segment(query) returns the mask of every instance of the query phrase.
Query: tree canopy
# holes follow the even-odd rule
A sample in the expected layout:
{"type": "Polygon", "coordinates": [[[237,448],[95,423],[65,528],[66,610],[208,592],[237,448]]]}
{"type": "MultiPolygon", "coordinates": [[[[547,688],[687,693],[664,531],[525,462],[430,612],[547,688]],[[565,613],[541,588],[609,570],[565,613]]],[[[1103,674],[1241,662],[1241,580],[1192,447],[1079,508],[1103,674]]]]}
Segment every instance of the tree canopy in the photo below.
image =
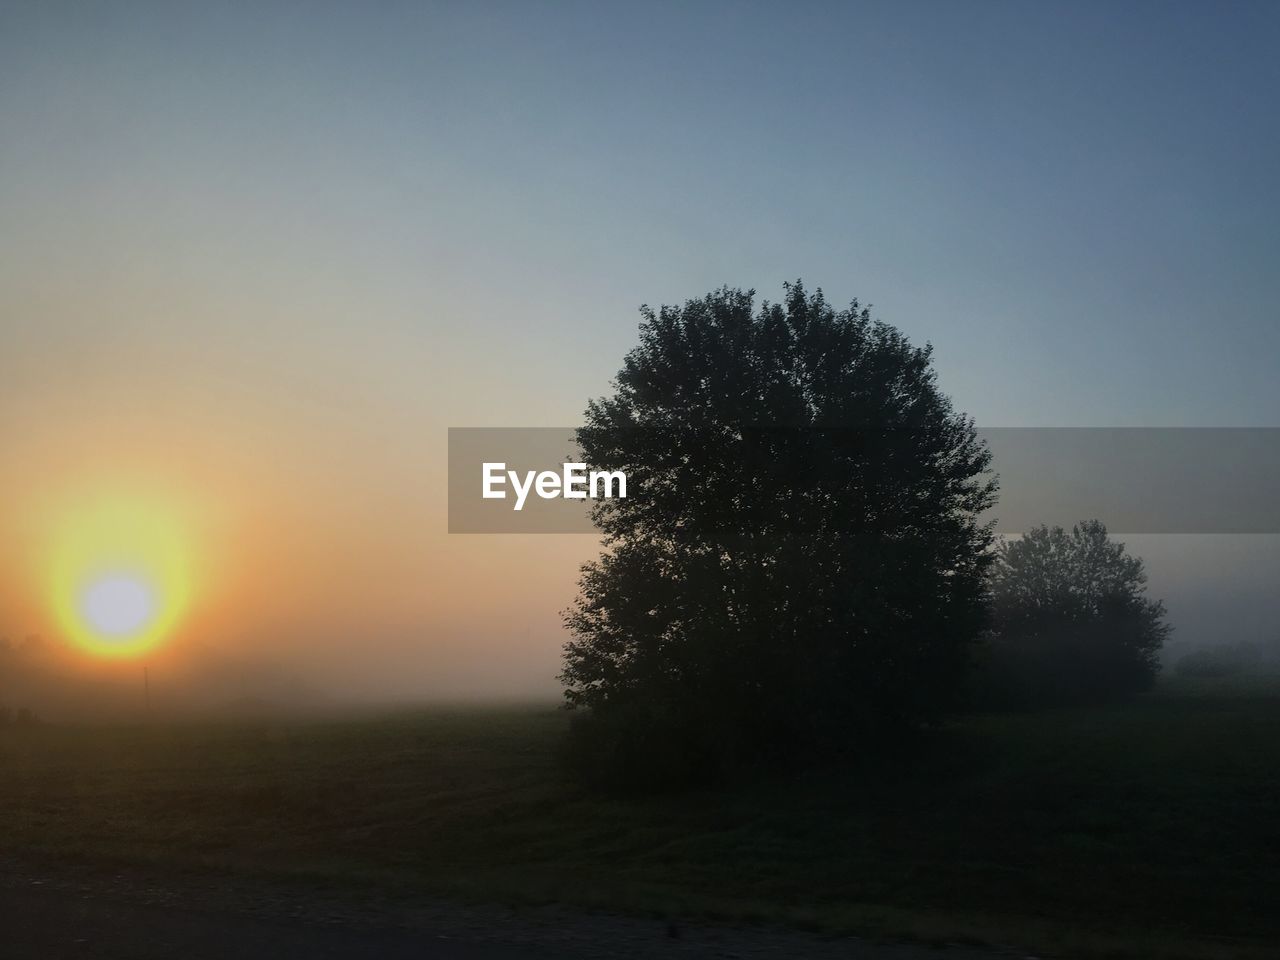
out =
{"type": "Polygon", "coordinates": [[[1139,690],[1150,684],[1158,669],[1158,654],[1169,633],[1163,604],[1146,596],[1146,576],[1141,558],[1128,554],[1124,545],[1111,539],[1104,524],[1094,519],[1074,526],[1068,531],[1061,527],[1040,526],[1000,546],[999,560],[992,572],[992,593],[995,624],[992,657],[1003,698],[1038,704],[1101,700],[1139,690]]]}
{"type": "Polygon", "coordinates": [[[938,390],[929,346],[918,347],[856,302],[839,311],[799,282],[787,285],[784,302],[755,304],[754,292],[725,288],[682,305],[643,310],[639,345],[627,355],[611,395],[590,402],[577,439],[591,468],[626,471],[631,496],[596,503],[593,516],[605,539],[605,553],[583,569],[578,600],[565,615],[569,633],[563,678],[569,705],[590,708],[583,735],[620,762],[656,765],[672,776],[859,746],[868,735],[935,716],[953,701],[972,643],[985,624],[985,580],[994,535],[978,516],[996,497],[989,453],[966,417],[938,390]]]}

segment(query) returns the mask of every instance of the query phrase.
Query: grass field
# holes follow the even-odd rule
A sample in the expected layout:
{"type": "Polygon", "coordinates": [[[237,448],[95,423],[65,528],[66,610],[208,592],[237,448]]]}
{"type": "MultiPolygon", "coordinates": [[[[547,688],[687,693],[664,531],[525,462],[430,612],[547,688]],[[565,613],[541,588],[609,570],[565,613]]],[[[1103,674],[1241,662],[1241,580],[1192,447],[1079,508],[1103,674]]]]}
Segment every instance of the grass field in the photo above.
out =
{"type": "Polygon", "coordinates": [[[554,758],[567,716],[553,707],[437,710],[311,721],[80,727],[50,725],[0,734],[0,847],[29,855],[108,864],[133,861],[291,877],[385,895],[441,894],[518,903],[552,901],[626,911],[780,921],[834,931],[1014,943],[1041,951],[1106,955],[1263,956],[1280,943],[1280,687],[1170,684],[1135,702],[1114,707],[964,719],[931,734],[919,753],[859,770],[832,771],[738,791],[624,800],[593,796],[564,781],[554,758]]]}

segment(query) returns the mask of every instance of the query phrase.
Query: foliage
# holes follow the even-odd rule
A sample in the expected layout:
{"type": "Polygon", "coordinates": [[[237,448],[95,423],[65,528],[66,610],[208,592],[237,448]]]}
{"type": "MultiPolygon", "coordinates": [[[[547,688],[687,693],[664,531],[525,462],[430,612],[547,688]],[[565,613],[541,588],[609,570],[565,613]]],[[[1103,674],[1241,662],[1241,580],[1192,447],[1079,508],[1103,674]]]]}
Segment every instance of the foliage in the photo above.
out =
{"type": "Polygon", "coordinates": [[[919,348],[857,303],[839,311],[798,283],[787,285],[785,303],[755,305],[754,292],[724,289],[679,307],[643,308],[639,345],[627,355],[612,395],[590,403],[577,439],[591,468],[626,471],[631,497],[598,501],[593,514],[607,544],[602,558],[583,567],[580,595],[565,617],[570,633],[563,676],[569,705],[590,708],[577,733],[584,763],[650,778],[640,767],[663,749],[673,755],[660,764],[675,779],[857,748],[863,740],[936,716],[952,702],[973,641],[984,625],[985,580],[993,534],[976,517],[995,500],[995,482],[985,473],[991,457],[966,419],[937,388],[929,347],[919,348]]]}
{"type": "Polygon", "coordinates": [[[4,705],[0,705],[0,728],[16,727],[21,728],[34,726],[40,722],[39,717],[29,709],[25,707],[14,709],[4,705]]]}
{"type": "Polygon", "coordinates": [[[1060,527],[1040,526],[1000,546],[999,561],[991,573],[995,627],[984,674],[986,695],[1008,703],[1031,706],[1099,701],[1136,692],[1149,686],[1157,674],[1159,652],[1170,631],[1162,602],[1146,598],[1146,576],[1141,558],[1127,554],[1124,544],[1111,540],[1103,523],[1093,520],[1075,525],[1069,532],[1060,527]]]}
{"type": "Polygon", "coordinates": [[[1262,667],[1264,663],[1264,651],[1258,644],[1248,641],[1239,641],[1198,649],[1180,658],[1174,668],[1179,677],[1214,678],[1231,676],[1262,667]]]}

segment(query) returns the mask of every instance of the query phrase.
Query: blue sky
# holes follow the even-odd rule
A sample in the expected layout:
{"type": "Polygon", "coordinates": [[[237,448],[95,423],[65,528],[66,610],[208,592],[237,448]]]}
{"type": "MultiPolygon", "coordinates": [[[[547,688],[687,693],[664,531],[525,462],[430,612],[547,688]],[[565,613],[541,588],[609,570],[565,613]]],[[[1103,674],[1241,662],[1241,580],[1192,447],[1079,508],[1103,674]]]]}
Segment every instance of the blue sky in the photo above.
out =
{"type": "MultiPolygon", "coordinates": [[[[109,232],[114,250],[209,256],[204,272],[237,271],[237,258],[267,257],[304,288],[337,270],[373,303],[365,322],[394,338],[448,334],[479,363],[486,348],[536,327],[519,352],[531,383],[566,373],[597,386],[633,336],[637,303],[678,300],[726,282],[777,296],[780,281],[800,275],[841,300],[857,295],[916,338],[934,340],[945,383],[962,406],[990,424],[1271,424],[1278,401],[1273,359],[1280,350],[1275,235],[1280,216],[1279,10],[1272,4],[980,3],[889,4],[594,4],[168,5],[7,5],[2,25],[3,202],[9,253],[24,228],[95,251],[109,232]]],[[[558,419],[582,406],[576,384],[549,402],[558,419]]]]}

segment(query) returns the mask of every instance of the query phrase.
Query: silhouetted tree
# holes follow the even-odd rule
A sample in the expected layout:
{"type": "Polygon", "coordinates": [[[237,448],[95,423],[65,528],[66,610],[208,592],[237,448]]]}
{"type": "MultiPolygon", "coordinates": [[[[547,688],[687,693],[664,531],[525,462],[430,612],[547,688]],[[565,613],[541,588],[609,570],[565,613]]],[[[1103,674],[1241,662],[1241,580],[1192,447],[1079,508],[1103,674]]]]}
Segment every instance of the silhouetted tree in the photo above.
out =
{"type": "Polygon", "coordinates": [[[590,402],[578,439],[591,468],[626,471],[630,497],[596,502],[593,515],[607,546],[600,559],[583,567],[579,599],[565,615],[570,634],[562,677],[569,706],[591,708],[575,725],[574,743],[582,761],[634,779],[681,780],[742,766],[862,747],[867,738],[936,716],[952,702],[974,638],[985,624],[985,581],[993,535],[977,516],[995,500],[995,481],[985,473],[991,456],[966,419],[937,388],[929,346],[919,348],[856,302],[839,312],[798,283],[787,285],[785,303],[754,305],[754,292],[724,289],[679,307],[643,308],[639,345],[627,355],[611,396],[590,402]]]}
{"type": "Polygon", "coordinates": [[[1041,526],[1001,545],[991,580],[995,624],[988,666],[989,692],[1007,702],[1030,705],[1101,701],[1147,688],[1157,674],[1159,651],[1169,633],[1163,603],[1145,597],[1146,577],[1141,558],[1127,554],[1124,545],[1109,538],[1104,524],[1094,519],[1074,526],[1069,532],[1060,527],[1041,526]]]}

